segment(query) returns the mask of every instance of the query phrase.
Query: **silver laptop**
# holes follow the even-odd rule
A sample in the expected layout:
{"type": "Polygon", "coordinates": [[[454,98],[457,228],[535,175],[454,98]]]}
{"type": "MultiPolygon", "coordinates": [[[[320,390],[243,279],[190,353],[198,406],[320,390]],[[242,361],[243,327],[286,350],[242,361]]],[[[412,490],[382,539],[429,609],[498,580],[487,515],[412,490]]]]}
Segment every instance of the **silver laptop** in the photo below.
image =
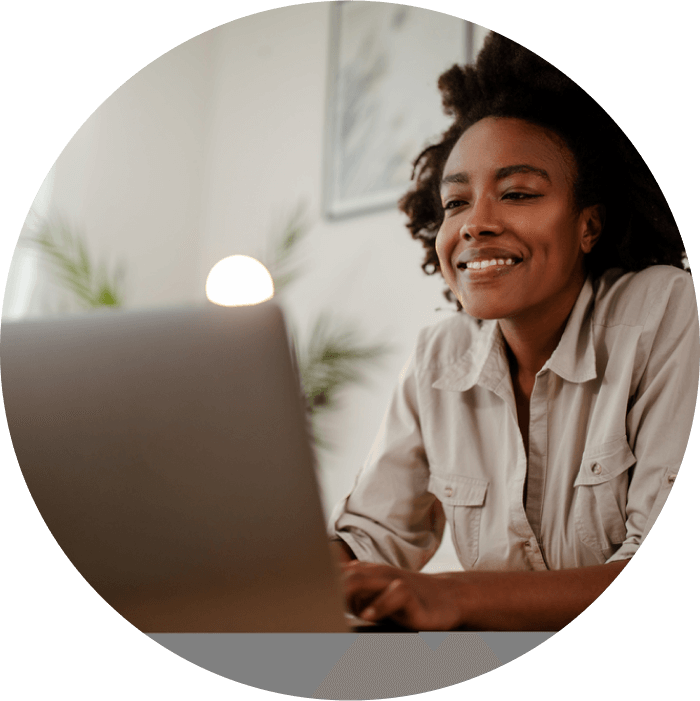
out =
{"type": "Polygon", "coordinates": [[[10,432],[22,472],[41,515],[64,552],[94,589],[126,619],[143,632],[348,632],[336,566],[328,546],[300,387],[281,310],[271,301],[252,307],[228,308],[213,306],[155,311],[105,312],[46,320],[2,323],[0,346],[2,387],[10,432]]]}

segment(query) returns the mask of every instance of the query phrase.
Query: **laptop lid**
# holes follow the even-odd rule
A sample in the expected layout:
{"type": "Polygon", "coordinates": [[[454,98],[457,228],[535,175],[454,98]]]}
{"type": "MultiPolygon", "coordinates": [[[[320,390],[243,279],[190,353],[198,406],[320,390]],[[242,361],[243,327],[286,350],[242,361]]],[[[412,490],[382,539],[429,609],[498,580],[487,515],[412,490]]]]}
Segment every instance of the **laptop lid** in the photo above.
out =
{"type": "Polygon", "coordinates": [[[27,485],[44,520],[66,555],[95,590],[126,619],[143,632],[346,632],[336,566],[329,551],[301,395],[281,309],[272,301],[250,307],[227,308],[215,306],[151,311],[111,311],[54,319],[3,323],[0,350],[3,393],[11,437],[27,485]]]}

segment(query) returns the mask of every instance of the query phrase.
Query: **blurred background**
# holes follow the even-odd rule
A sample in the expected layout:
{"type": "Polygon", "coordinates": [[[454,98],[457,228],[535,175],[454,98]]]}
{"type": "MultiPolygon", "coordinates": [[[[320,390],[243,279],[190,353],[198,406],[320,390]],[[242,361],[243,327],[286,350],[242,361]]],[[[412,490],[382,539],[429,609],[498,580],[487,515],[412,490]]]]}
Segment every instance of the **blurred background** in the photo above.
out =
{"type": "MultiPolygon", "coordinates": [[[[441,277],[427,277],[420,268],[424,249],[409,236],[395,202],[410,185],[411,161],[446,125],[436,85],[439,74],[454,63],[474,59],[487,30],[444,14],[399,5],[335,2],[285,7],[239,19],[191,39],[145,67],[99,107],[69,142],[44,181],[24,225],[10,269],[2,314],[4,320],[80,312],[106,306],[135,309],[204,303],[207,274],[217,262],[236,253],[255,257],[269,268],[297,344],[317,438],[321,489],[325,512],[347,494],[370,449],[394,387],[420,328],[455,312],[443,298],[441,277]]],[[[448,536],[427,570],[459,568],[448,536]]]]}

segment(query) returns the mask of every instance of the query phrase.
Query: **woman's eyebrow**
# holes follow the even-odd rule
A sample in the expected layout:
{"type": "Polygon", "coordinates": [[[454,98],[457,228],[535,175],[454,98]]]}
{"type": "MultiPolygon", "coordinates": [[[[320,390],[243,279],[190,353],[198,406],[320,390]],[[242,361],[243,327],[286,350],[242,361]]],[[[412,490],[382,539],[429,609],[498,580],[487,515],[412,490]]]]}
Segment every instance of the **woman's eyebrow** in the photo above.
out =
{"type": "MultiPolygon", "coordinates": [[[[551,180],[546,170],[527,164],[519,164],[502,167],[496,170],[495,175],[495,180],[499,181],[517,173],[532,173],[542,178],[551,184],[551,180]]],[[[470,181],[469,174],[463,171],[459,171],[450,174],[443,177],[440,184],[441,188],[446,185],[453,183],[467,185],[470,181]]]]}
{"type": "Polygon", "coordinates": [[[526,164],[519,164],[504,167],[499,169],[496,171],[495,180],[498,181],[508,177],[511,175],[519,173],[532,173],[539,176],[551,184],[551,180],[548,174],[544,169],[526,164]]]}

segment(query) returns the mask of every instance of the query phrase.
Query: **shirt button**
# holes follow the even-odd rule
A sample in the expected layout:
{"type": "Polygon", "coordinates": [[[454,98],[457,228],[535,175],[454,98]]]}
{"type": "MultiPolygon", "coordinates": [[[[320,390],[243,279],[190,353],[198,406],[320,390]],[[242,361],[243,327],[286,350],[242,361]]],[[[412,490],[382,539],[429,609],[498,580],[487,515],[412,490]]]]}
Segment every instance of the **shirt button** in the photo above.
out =
{"type": "Polygon", "coordinates": [[[447,486],[444,488],[444,492],[445,496],[449,497],[452,496],[453,492],[453,490],[451,486],[447,486]]]}
{"type": "Polygon", "coordinates": [[[667,476],[667,480],[668,484],[673,484],[675,480],[676,476],[676,474],[671,474],[667,476]]]}
{"type": "Polygon", "coordinates": [[[595,474],[597,475],[601,474],[602,471],[602,467],[597,463],[593,463],[591,467],[591,471],[595,474]]]}

